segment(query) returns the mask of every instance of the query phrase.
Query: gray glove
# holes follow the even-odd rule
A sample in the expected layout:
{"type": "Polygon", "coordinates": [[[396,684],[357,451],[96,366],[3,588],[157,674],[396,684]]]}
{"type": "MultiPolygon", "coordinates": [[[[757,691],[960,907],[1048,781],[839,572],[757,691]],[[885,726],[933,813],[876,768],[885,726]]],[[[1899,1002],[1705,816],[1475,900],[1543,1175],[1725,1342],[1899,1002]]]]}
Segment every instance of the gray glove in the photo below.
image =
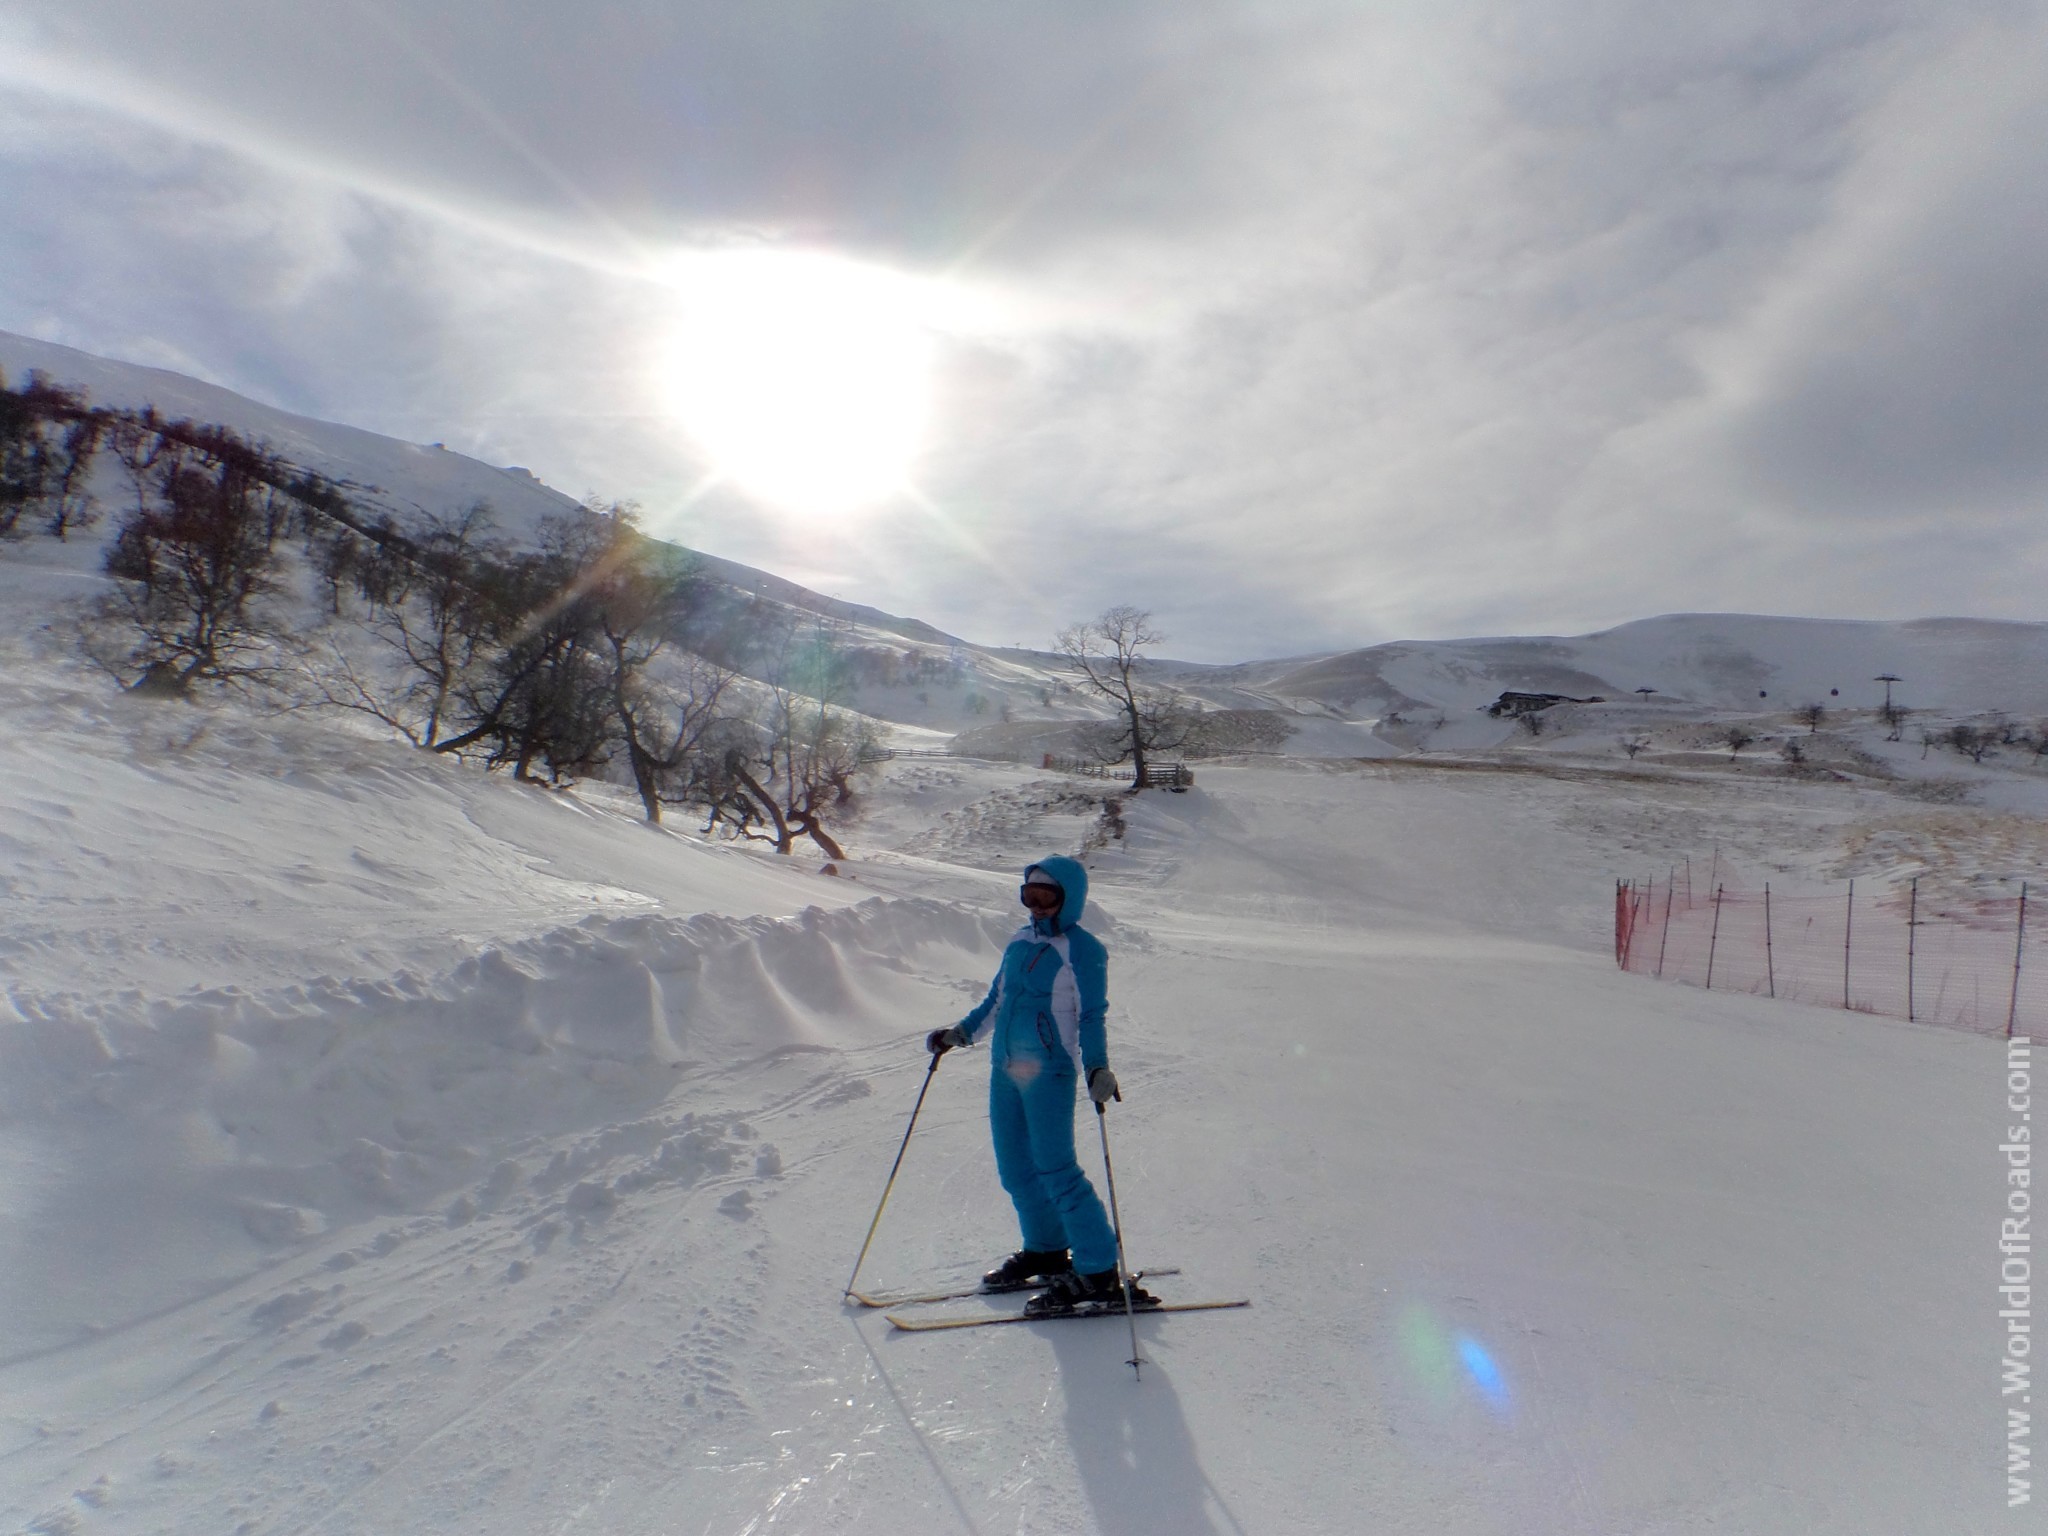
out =
{"type": "Polygon", "coordinates": [[[1121,1103],[1121,1096],[1117,1079],[1109,1067],[1105,1065],[1094,1069],[1088,1075],[1087,1084],[1091,1099],[1099,1107],[1113,1099],[1121,1103]]]}
{"type": "Polygon", "coordinates": [[[947,1050],[969,1044],[969,1037],[958,1025],[946,1028],[933,1030],[928,1035],[926,1041],[927,1048],[935,1057],[944,1054],[947,1050]]]}

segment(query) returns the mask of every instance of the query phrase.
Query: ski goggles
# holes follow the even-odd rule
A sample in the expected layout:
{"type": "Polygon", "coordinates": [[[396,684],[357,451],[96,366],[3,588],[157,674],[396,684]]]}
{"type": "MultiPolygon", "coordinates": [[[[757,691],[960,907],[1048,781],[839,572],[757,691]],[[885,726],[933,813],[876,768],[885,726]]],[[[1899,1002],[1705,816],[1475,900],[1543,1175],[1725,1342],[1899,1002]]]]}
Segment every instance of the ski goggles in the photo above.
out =
{"type": "Polygon", "coordinates": [[[1055,885],[1040,883],[1029,883],[1020,887],[1020,900],[1024,906],[1035,911],[1055,912],[1063,905],[1065,897],[1062,889],[1055,885]]]}

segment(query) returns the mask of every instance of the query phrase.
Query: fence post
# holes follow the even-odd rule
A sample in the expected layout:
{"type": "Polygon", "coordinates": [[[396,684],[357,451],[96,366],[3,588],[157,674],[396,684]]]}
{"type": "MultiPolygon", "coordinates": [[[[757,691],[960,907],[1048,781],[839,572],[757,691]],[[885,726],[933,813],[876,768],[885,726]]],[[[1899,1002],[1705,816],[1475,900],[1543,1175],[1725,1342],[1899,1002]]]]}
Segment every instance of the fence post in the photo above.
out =
{"type": "Polygon", "coordinates": [[[1710,947],[1706,975],[1705,990],[1711,990],[1711,982],[1718,937],[1718,926],[1721,909],[1722,895],[1722,888],[1716,885],[1714,895],[1714,912],[1712,928],[1710,935],[1710,947]]]}
{"type": "MultiPolygon", "coordinates": [[[[1675,878],[1667,878],[1667,897],[1655,975],[1661,978],[1665,955],[1675,887],[1675,878]]],[[[1675,867],[1671,874],[1675,877],[1675,867]]]]}
{"type": "Polygon", "coordinates": [[[1774,960],[1772,942],[1772,923],[1770,886],[1766,881],[1764,889],[1764,903],[1766,936],[1767,977],[1770,997],[1775,998],[1774,960]]]}
{"type": "Polygon", "coordinates": [[[2015,1033],[2018,996],[2024,940],[2028,886],[2023,880],[2018,912],[2013,983],[2006,1035],[2009,1040],[2015,1033]]]}
{"type": "Polygon", "coordinates": [[[1908,988],[1908,1022],[1915,1022],[1914,972],[1917,931],[1917,876],[1911,882],[1909,901],[1908,988]]]}
{"type": "Polygon", "coordinates": [[[1845,922],[1843,1006],[1846,1011],[1850,1006],[1850,947],[1853,928],[1853,905],[1854,883],[1852,878],[1849,882],[1845,922]]]}

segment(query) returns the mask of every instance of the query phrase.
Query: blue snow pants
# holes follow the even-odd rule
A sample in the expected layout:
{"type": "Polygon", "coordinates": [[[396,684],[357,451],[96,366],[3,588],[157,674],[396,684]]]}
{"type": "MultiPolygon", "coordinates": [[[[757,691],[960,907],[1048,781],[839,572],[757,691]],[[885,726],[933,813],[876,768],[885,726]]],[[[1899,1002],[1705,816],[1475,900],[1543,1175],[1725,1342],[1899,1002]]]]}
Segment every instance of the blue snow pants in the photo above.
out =
{"type": "Polygon", "coordinates": [[[1072,1070],[1062,1071],[1040,1058],[1017,1056],[996,1065],[991,1075],[990,1119],[999,1178],[1018,1211],[1024,1249],[1044,1251],[1070,1250],[1074,1268],[1082,1274],[1100,1273],[1116,1266],[1115,1237],[1102,1203],[1078,1162],[1073,1135],[1078,1081],[1072,1070]]]}

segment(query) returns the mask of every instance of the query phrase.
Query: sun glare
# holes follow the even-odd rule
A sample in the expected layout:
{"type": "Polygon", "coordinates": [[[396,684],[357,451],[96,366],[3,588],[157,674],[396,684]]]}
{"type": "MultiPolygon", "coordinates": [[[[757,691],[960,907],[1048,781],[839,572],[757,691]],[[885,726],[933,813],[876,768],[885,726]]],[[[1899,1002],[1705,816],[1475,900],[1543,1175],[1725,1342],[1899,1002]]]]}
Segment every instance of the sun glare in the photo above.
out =
{"type": "Polygon", "coordinates": [[[676,269],[680,311],[669,359],[669,388],[674,412],[721,478],[772,504],[809,517],[842,515],[904,491],[923,438],[929,406],[932,353],[930,295],[917,280],[832,256],[790,252],[727,252],[688,257],[676,269]]]}

